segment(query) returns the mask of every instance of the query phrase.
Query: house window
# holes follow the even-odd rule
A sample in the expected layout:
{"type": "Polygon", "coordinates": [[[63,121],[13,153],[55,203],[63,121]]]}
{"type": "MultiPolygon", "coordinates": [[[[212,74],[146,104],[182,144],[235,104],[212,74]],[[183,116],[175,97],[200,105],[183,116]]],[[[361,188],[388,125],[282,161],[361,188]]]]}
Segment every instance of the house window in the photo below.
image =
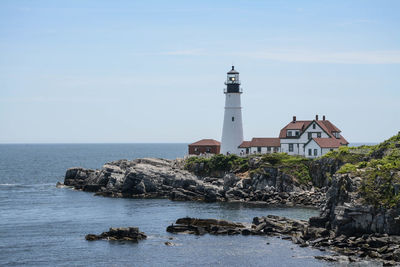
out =
{"type": "Polygon", "coordinates": [[[316,149],[314,149],[314,156],[317,156],[318,154],[318,150],[316,149]]]}
{"type": "Polygon", "coordinates": [[[288,131],[287,134],[287,136],[292,136],[292,132],[290,131],[288,131]]]}
{"type": "Polygon", "coordinates": [[[194,151],[197,152],[200,150],[196,147],[195,149],[194,147],[194,151]]]}
{"type": "Polygon", "coordinates": [[[293,152],[293,144],[289,144],[289,152],[293,152]]]}
{"type": "Polygon", "coordinates": [[[295,131],[295,135],[298,136],[299,136],[299,131],[295,131]]]}
{"type": "Polygon", "coordinates": [[[317,135],[318,138],[321,138],[321,132],[318,132],[317,135]]]}
{"type": "Polygon", "coordinates": [[[308,155],[311,156],[312,156],[312,149],[308,149],[308,155]]]}
{"type": "Polygon", "coordinates": [[[314,124],[312,125],[313,129],[316,129],[316,125],[314,124]]]}
{"type": "Polygon", "coordinates": [[[312,133],[310,131],[308,134],[308,139],[312,139],[312,133]]]}
{"type": "Polygon", "coordinates": [[[209,147],[206,148],[207,153],[210,153],[211,152],[211,148],[209,147]]]}
{"type": "Polygon", "coordinates": [[[232,117],[232,122],[234,122],[234,117],[232,117]]]}
{"type": "Polygon", "coordinates": [[[271,147],[267,147],[267,151],[270,152],[271,152],[271,147]]]}
{"type": "Polygon", "coordinates": [[[278,148],[276,147],[274,147],[274,152],[277,152],[278,150],[278,148]]]}
{"type": "Polygon", "coordinates": [[[257,147],[257,152],[260,153],[261,153],[261,147],[257,147]]]}
{"type": "Polygon", "coordinates": [[[335,150],[331,148],[330,151],[331,151],[335,150]]]}

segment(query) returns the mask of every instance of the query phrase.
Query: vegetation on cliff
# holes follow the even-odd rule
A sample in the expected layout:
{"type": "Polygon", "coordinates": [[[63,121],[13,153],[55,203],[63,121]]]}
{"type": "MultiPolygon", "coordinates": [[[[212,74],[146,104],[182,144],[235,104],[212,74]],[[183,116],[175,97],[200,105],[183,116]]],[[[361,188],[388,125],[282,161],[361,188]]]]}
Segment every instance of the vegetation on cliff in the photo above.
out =
{"type": "Polygon", "coordinates": [[[345,148],[333,153],[331,152],[326,155],[326,157],[334,157],[344,159],[343,162],[347,162],[338,170],[338,173],[347,173],[362,178],[362,181],[359,190],[365,202],[365,203],[390,208],[400,204],[400,133],[375,146],[365,146],[357,148],[345,148]]]}
{"type": "Polygon", "coordinates": [[[332,158],[342,162],[343,163],[347,163],[354,164],[363,161],[365,158],[369,153],[371,149],[370,146],[350,147],[342,146],[337,150],[331,151],[324,155],[323,158],[332,158]]]}
{"type": "Polygon", "coordinates": [[[271,153],[273,154],[255,155],[251,155],[244,157],[240,157],[236,155],[229,155],[227,156],[219,154],[208,158],[202,157],[189,157],[185,163],[185,169],[195,173],[198,175],[205,176],[220,175],[226,172],[241,173],[249,172],[250,177],[261,174],[264,175],[269,175],[266,171],[267,168],[276,168],[292,177],[301,183],[305,184],[311,181],[309,166],[311,160],[300,156],[291,156],[285,153],[271,153]]]}
{"type": "Polygon", "coordinates": [[[252,169],[250,172],[250,176],[258,173],[265,174],[265,168],[271,167],[278,168],[281,172],[285,173],[298,181],[299,183],[306,184],[311,181],[310,170],[310,164],[311,160],[301,156],[292,156],[285,153],[274,153],[270,154],[266,154],[261,156],[257,167],[252,169]]]}
{"type": "Polygon", "coordinates": [[[244,158],[233,154],[226,156],[221,154],[217,154],[209,158],[203,157],[190,157],[186,160],[185,165],[185,169],[193,172],[198,175],[205,176],[209,176],[213,175],[219,176],[218,173],[231,172],[237,173],[238,172],[246,172],[249,167],[248,162],[248,158],[244,158]]]}
{"type": "MultiPolygon", "coordinates": [[[[199,157],[191,157],[186,160],[185,168],[199,175],[206,176],[218,175],[221,177],[225,172],[244,173],[251,177],[262,175],[268,176],[271,168],[277,169],[303,184],[309,183],[312,179],[312,164],[323,164],[323,159],[330,159],[337,163],[337,167],[331,174],[338,168],[337,174],[343,174],[347,173],[354,177],[361,177],[361,185],[358,190],[365,203],[389,208],[394,206],[400,204],[400,133],[377,145],[370,146],[350,147],[341,147],[337,150],[329,152],[320,159],[314,160],[309,159],[299,156],[293,156],[283,153],[276,153],[260,155],[251,155],[244,157],[233,155],[226,156],[222,155],[216,155],[209,158],[199,157]]],[[[330,175],[323,179],[330,179],[330,175]]]]}

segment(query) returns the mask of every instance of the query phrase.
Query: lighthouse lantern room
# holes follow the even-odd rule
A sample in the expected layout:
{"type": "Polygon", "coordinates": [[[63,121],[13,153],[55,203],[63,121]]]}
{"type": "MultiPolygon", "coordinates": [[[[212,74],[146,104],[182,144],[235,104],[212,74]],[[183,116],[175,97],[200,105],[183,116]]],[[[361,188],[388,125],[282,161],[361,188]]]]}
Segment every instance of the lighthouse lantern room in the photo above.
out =
{"type": "Polygon", "coordinates": [[[221,146],[221,154],[240,154],[239,146],[243,141],[243,128],[242,123],[241,100],[241,95],[242,91],[240,87],[239,72],[234,69],[234,65],[232,68],[227,74],[227,79],[225,83],[227,89],[224,89],[225,99],[225,107],[223,129],[222,133],[221,146]]]}

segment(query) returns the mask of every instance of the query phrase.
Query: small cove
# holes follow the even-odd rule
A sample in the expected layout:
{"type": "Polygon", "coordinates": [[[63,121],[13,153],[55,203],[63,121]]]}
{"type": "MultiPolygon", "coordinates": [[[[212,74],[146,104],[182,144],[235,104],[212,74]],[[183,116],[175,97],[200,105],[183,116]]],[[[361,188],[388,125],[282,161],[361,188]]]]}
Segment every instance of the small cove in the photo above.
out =
{"type": "Polygon", "coordinates": [[[170,234],[165,231],[166,227],[177,219],[185,216],[222,219],[240,222],[251,222],[253,217],[272,214],[297,219],[306,219],[317,214],[317,210],[301,208],[282,208],[240,203],[219,203],[175,202],[164,199],[120,199],[97,197],[90,193],[55,187],[55,182],[62,181],[66,168],[74,166],[80,166],[88,168],[100,168],[105,162],[122,158],[157,157],[174,158],[186,148],[185,144],[147,145],[119,145],[0,145],[0,265],[61,266],[200,266],[211,265],[236,266],[327,266],[327,263],[314,259],[314,255],[320,255],[326,253],[310,248],[301,248],[291,242],[275,237],[247,236],[199,236],[170,234]],[[83,237],[89,233],[101,233],[111,227],[136,226],[148,235],[148,239],[136,244],[101,241],[87,242],[83,237]],[[164,245],[165,240],[174,243],[171,247],[164,245]]]}

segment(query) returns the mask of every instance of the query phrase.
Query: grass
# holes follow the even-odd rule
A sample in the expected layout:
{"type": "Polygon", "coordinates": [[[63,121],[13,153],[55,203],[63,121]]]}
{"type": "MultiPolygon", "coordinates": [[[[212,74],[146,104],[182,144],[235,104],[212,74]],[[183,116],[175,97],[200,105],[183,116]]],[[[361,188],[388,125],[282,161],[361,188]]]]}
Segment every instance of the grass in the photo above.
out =
{"type": "Polygon", "coordinates": [[[200,175],[205,176],[211,175],[216,172],[246,172],[249,168],[248,162],[248,158],[243,158],[233,154],[226,156],[221,154],[217,154],[210,158],[198,157],[191,157],[186,160],[185,165],[185,169],[186,169],[200,175]],[[198,166],[201,164],[204,166],[200,170],[196,171],[196,166],[198,166]]]}
{"type": "Polygon", "coordinates": [[[269,166],[278,168],[283,172],[291,176],[301,183],[306,184],[312,180],[310,174],[309,164],[312,160],[306,158],[301,156],[295,156],[289,155],[285,153],[275,153],[271,154],[266,154],[261,157],[261,163],[262,161],[261,167],[269,167],[269,166]]]}
{"type": "Polygon", "coordinates": [[[369,146],[353,147],[342,146],[337,150],[331,151],[324,155],[323,158],[333,158],[340,161],[344,163],[350,163],[352,164],[357,163],[363,161],[365,157],[369,155],[371,149],[369,146]]]}
{"type": "MultiPolygon", "coordinates": [[[[359,148],[367,152],[363,154],[365,161],[353,160],[357,157],[350,156],[351,160],[340,168],[338,173],[349,173],[362,178],[362,182],[359,191],[366,204],[371,204],[375,206],[382,206],[386,208],[390,208],[400,204],[400,133],[377,145],[359,148]]],[[[333,156],[347,158],[350,152],[348,151],[342,152],[342,154],[338,153],[333,156]]]]}
{"type": "Polygon", "coordinates": [[[263,170],[269,167],[278,168],[283,172],[291,176],[301,183],[307,183],[312,180],[309,171],[309,164],[312,160],[299,156],[292,156],[285,153],[270,153],[272,154],[252,155],[245,157],[241,157],[234,155],[230,155],[226,156],[221,154],[212,156],[211,158],[195,157],[191,157],[186,160],[185,167],[188,170],[202,176],[208,176],[217,175],[218,172],[226,172],[243,173],[249,171],[250,178],[260,174],[265,175],[269,174],[263,170]],[[254,158],[258,158],[259,160],[257,167],[249,168],[249,161],[254,158]],[[198,167],[202,164],[202,168],[198,167]]]}

